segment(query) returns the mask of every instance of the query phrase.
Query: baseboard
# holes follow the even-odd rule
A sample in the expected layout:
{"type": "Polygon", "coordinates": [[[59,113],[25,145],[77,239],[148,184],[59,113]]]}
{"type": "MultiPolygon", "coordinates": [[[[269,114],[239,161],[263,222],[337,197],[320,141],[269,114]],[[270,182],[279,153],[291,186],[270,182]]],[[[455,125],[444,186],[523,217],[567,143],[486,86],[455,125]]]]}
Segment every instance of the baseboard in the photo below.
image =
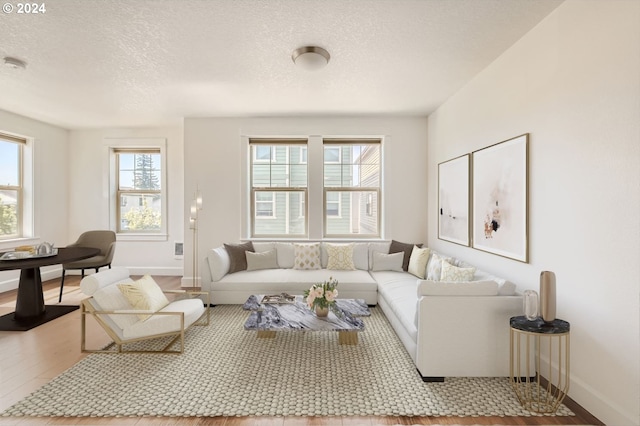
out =
{"type": "Polygon", "coordinates": [[[189,288],[194,287],[201,288],[201,277],[196,277],[195,282],[195,286],[194,284],[194,280],[192,276],[183,276],[181,280],[181,287],[185,288],[189,288]]]}
{"type": "MultiPolygon", "coordinates": [[[[1,282],[0,283],[0,293],[17,289],[19,284],[20,271],[7,271],[7,274],[11,274],[15,276],[13,277],[1,282]]],[[[46,267],[41,268],[41,277],[42,281],[45,281],[60,278],[62,274],[62,268],[59,264],[54,266],[46,267]]]]}
{"type": "MultiPolygon", "coordinates": [[[[608,396],[603,394],[586,383],[578,377],[574,371],[570,371],[570,388],[567,396],[573,401],[583,408],[590,414],[605,424],[618,425],[637,425],[639,419],[634,417],[632,413],[625,412],[625,410],[613,401],[608,396]]],[[[548,371],[549,365],[548,358],[543,356],[540,360],[541,371],[548,371]]],[[[557,377],[558,372],[554,362],[552,365],[553,376],[557,377]]]]}
{"type": "MultiPolygon", "coordinates": [[[[183,276],[183,268],[179,267],[142,267],[126,266],[129,270],[131,275],[144,275],[146,274],[160,276],[183,276]]],[[[18,288],[20,272],[18,271],[2,271],[8,275],[15,275],[12,277],[0,282],[0,293],[17,289],[18,288]]],[[[62,268],[59,264],[54,266],[46,267],[41,268],[41,277],[42,281],[57,279],[62,276],[62,268]]],[[[68,270],[65,275],[81,275],[81,270],[68,270]]],[[[93,270],[85,270],[85,275],[89,275],[96,272],[93,270]]],[[[104,266],[101,271],[106,269],[104,266]]]]}

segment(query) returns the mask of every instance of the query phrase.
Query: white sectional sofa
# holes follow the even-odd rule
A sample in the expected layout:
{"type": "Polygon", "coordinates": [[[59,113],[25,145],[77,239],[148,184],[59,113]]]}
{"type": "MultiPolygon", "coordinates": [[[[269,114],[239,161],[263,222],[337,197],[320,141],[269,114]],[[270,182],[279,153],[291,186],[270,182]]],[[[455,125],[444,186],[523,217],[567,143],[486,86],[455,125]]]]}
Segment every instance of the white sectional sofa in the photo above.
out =
{"type": "Polygon", "coordinates": [[[295,269],[295,243],[283,242],[253,242],[254,252],[246,255],[252,259],[275,255],[276,259],[256,267],[255,263],[246,270],[229,273],[232,262],[229,251],[223,246],[210,250],[207,257],[210,274],[209,280],[203,280],[202,290],[210,292],[211,304],[243,304],[251,294],[277,294],[282,292],[300,294],[312,285],[333,277],[339,281],[339,298],[362,298],[370,305],[379,305],[410,355],[424,380],[439,381],[446,377],[505,377],[509,375],[509,317],[522,314],[522,295],[515,293],[515,284],[472,267],[464,262],[429,251],[427,264],[418,272],[425,280],[405,271],[395,261],[405,255],[388,256],[391,242],[351,243],[353,270],[327,269],[331,243],[320,243],[320,269],[305,270],[295,269]],[[452,267],[473,275],[470,281],[441,281],[439,276],[443,258],[452,267]]]}

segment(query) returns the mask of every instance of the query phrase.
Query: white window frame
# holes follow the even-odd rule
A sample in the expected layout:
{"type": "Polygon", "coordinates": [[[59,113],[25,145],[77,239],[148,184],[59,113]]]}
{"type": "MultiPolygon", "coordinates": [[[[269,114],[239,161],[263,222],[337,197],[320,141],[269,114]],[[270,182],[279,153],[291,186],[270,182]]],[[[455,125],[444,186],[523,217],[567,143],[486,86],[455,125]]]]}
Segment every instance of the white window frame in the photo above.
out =
{"type": "Polygon", "coordinates": [[[103,141],[103,147],[104,155],[107,160],[108,179],[106,191],[109,193],[109,226],[116,234],[118,241],[168,241],[168,230],[167,163],[167,146],[165,138],[108,138],[103,141]],[[160,230],[149,232],[140,232],[133,231],[119,232],[118,215],[120,200],[118,195],[117,178],[118,171],[116,153],[119,150],[149,150],[151,149],[158,149],[160,153],[161,171],[161,223],[160,230]]]}
{"type": "Polygon", "coordinates": [[[306,146],[302,147],[301,146],[300,157],[300,163],[298,164],[308,164],[308,147],[306,146]],[[305,155],[302,154],[304,151],[305,155]],[[304,156],[304,161],[303,159],[304,156]]]}

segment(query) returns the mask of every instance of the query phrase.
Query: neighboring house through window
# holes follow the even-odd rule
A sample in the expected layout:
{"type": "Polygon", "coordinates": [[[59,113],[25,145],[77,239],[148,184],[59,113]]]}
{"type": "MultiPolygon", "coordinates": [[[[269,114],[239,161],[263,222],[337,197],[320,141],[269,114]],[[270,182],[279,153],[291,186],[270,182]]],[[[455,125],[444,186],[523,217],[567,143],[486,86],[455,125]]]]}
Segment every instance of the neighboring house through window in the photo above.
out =
{"type": "Polygon", "coordinates": [[[307,197],[307,186],[306,139],[265,139],[251,138],[249,142],[251,165],[250,163],[251,237],[299,237],[308,235],[305,209],[307,197]]]}
{"type": "Polygon", "coordinates": [[[381,236],[379,211],[381,195],[381,139],[337,139],[325,138],[323,142],[324,152],[324,237],[332,238],[377,237],[381,236]]]}

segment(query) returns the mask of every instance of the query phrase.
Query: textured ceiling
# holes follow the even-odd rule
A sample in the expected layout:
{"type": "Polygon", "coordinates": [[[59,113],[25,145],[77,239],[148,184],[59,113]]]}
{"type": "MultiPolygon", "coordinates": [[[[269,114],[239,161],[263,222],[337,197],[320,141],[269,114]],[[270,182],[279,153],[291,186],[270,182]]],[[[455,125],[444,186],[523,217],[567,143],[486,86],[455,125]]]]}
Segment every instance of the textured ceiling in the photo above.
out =
{"type": "Polygon", "coordinates": [[[45,14],[0,13],[0,57],[11,56],[27,61],[26,71],[0,65],[0,108],[67,128],[124,127],[152,126],[178,123],[182,117],[368,114],[425,115],[431,112],[538,23],[562,2],[556,0],[152,0],[47,0],[45,14]],[[322,46],[332,54],[328,67],[312,73],[295,67],[290,55],[296,47],[313,44],[322,46]]]}

